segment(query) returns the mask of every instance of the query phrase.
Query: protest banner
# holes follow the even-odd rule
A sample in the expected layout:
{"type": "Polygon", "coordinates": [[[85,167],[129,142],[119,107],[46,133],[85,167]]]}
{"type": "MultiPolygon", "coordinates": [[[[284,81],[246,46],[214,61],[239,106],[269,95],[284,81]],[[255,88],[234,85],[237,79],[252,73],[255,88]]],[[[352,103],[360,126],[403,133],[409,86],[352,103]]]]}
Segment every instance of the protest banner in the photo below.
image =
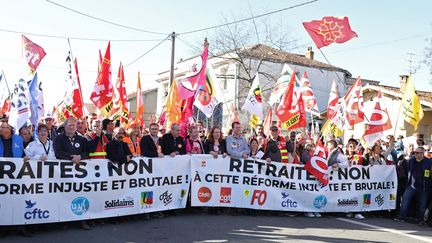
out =
{"type": "Polygon", "coordinates": [[[188,156],[177,156],[173,158],[148,158],[138,157],[126,164],[120,165],[105,159],[84,160],[79,164],[75,164],[69,161],[35,161],[23,162],[23,159],[15,158],[0,158],[0,225],[32,224],[92,219],[143,213],[173,209],[184,208],[186,204],[189,186],[190,161],[188,156]]]}
{"type": "Polygon", "coordinates": [[[232,207],[271,210],[314,212],[354,212],[380,210],[394,209],[396,204],[397,178],[394,166],[354,166],[336,171],[330,171],[328,185],[324,187],[300,165],[276,163],[277,162],[268,163],[262,160],[222,158],[215,159],[211,157],[197,156],[191,156],[191,178],[192,182],[191,193],[191,206],[232,207]]]}

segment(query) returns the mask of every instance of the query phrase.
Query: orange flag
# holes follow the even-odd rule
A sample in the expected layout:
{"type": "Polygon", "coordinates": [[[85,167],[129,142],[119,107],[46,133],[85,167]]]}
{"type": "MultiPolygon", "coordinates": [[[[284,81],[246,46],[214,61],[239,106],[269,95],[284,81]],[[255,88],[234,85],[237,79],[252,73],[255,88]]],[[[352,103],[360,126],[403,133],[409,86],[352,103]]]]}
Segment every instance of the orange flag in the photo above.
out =
{"type": "Polygon", "coordinates": [[[171,85],[170,90],[168,96],[166,100],[165,110],[167,125],[167,127],[170,127],[172,123],[178,123],[182,116],[181,110],[182,106],[182,103],[179,96],[177,88],[177,80],[174,80],[172,84],[171,85]]]}
{"type": "Polygon", "coordinates": [[[109,42],[106,50],[104,58],[99,68],[97,80],[96,81],[90,99],[100,111],[102,115],[106,117],[110,114],[113,107],[113,100],[112,102],[113,94],[113,88],[111,80],[111,69],[110,46],[110,42],[109,42]]]}
{"type": "Polygon", "coordinates": [[[142,94],[140,78],[140,72],[138,72],[137,93],[136,91],[136,114],[135,121],[136,121],[140,123],[143,128],[144,126],[144,119],[143,115],[144,111],[144,104],[142,94]]]}

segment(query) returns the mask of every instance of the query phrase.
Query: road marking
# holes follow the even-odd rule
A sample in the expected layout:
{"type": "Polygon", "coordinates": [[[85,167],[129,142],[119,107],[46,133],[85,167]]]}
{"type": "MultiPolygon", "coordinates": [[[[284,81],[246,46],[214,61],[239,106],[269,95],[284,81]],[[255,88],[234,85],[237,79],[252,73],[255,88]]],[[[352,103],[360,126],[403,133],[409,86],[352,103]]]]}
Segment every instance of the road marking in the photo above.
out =
{"type": "Polygon", "coordinates": [[[397,230],[373,225],[368,223],[364,223],[349,219],[343,218],[335,218],[338,219],[338,220],[350,223],[359,225],[376,229],[382,231],[384,231],[396,234],[407,237],[425,242],[432,242],[432,240],[428,238],[424,237],[401,232],[397,230]]]}

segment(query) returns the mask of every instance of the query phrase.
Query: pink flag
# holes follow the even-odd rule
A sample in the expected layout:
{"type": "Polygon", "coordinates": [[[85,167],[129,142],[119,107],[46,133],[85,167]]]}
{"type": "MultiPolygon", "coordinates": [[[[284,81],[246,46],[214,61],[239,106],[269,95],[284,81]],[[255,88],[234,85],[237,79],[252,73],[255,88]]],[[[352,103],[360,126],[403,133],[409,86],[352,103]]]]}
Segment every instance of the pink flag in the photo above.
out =
{"type": "Polygon", "coordinates": [[[184,100],[192,96],[193,97],[200,86],[204,86],[206,82],[206,68],[208,53],[208,45],[205,44],[204,50],[201,56],[192,60],[192,62],[189,67],[189,70],[185,77],[177,80],[178,90],[179,95],[181,100],[184,100]]]}

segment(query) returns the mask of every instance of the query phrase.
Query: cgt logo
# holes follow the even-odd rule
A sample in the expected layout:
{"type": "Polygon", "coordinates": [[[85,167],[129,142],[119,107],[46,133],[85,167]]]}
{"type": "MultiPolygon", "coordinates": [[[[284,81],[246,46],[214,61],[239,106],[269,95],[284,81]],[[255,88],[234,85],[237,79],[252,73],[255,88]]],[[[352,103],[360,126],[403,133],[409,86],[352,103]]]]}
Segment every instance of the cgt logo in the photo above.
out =
{"type": "Polygon", "coordinates": [[[260,207],[261,206],[266,202],[267,196],[267,192],[264,190],[254,190],[252,196],[251,201],[251,205],[255,205],[255,199],[260,207]]]}
{"type": "Polygon", "coordinates": [[[212,195],[212,194],[211,190],[207,187],[201,187],[198,191],[198,198],[200,202],[205,203],[209,201],[211,199],[212,195]]]}
{"type": "Polygon", "coordinates": [[[375,201],[378,205],[380,208],[384,203],[384,197],[380,194],[379,194],[375,197],[375,201]]]}
{"type": "Polygon", "coordinates": [[[229,187],[221,187],[220,192],[220,203],[231,203],[231,195],[232,189],[229,187]]]}
{"type": "Polygon", "coordinates": [[[326,206],[327,202],[327,198],[323,195],[320,195],[316,197],[315,198],[313,202],[314,207],[318,209],[320,209],[326,206]]]}
{"type": "Polygon", "coordinates": [[[370,206],[371,204],[371,194],[363,194],[363,206],[370,206]]]}
{"type": "Polygon", "coordinates": [[[89,209],[90,203],[88,199],[84,197],[78,197],[74,199],[73,200],[71,203],[71,210],[74,214],[79,216],[85,214],[89,209]]]}
{"type": "Polygon", "coordinates": [[[28,220],[33,219],[44,219],[49,218],[49,211],[47,210],[42,210],[35,207],[34,207],[36,204],[36,202],[31,202],[31,200],[25,200],[26,207],[25,208],[27,212],[24,213],[24,218],[28,220]]]}
{"type": "Polygon", "coordinates": [[[292,200],[289,198],[289,194],[288,194],[284,192],[282,192],[281,194],[282,196],[282,200],[283,198],[281,205],[282,207],[287,208],[297,208],[298,204],[297,202],[292,200]]]}
{"type": "Polygon", "coordinates": [[[153,192],[151,191],[144,191],[146,192],[141,192],[141,196],[140,203],[142,207],[150,208],[153,203],[153,192]]]}

